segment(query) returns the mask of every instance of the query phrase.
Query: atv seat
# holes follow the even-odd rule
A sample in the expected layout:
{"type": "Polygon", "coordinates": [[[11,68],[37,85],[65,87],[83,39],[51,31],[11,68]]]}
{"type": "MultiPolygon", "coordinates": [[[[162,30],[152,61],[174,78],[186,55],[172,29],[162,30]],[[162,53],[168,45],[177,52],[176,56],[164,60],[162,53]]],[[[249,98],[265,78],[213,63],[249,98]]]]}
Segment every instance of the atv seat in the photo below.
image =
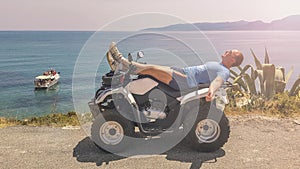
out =
{"type": "Polygon", "coordinates": [[[205,88],[208,88],[210,84],[200,84],[196,87],[179,90],[176,90],[167,85],[163,83],[159,82],[159,85],[157,87],[161,90],[162,90],[168,95],[174,98],[176,98],[187,94],[191,92],[205,88]]]}
{"type": "Polygon", "coordinates": [[[139,75],[139,78],[150,78],[155,81],[159,83],[159,85],[157,87],[161,90],[162,90],[168,95],[175,98],[185,95],[191,92],[205,88],[208,88],[210,84],[199,84],[198,86],[191,88],[184,88],[180,90],[177,90],[164,83],[149,75],[139,75]]]}

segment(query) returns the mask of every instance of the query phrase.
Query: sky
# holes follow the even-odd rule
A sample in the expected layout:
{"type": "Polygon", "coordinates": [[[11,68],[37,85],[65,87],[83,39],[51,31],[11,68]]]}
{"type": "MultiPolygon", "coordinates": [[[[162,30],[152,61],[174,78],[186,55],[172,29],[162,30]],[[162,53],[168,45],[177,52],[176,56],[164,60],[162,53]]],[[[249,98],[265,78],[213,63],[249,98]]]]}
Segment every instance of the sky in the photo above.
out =
{"type": "Polygon", "coordinates": [[[300,0],[0,0],[0,30],[97,30],[101,29],[114,30],[137,30],[149,27],[154,27],[165,26],[171,24],[179,23],[212,22],[237,21],[242,20],[250,21],[261,20],[265,22],[269,22],[273,20],[280,19],[290,15],[300,14],[300,0]],[[154,14],[153,16],[148,14],[154,14]]]}

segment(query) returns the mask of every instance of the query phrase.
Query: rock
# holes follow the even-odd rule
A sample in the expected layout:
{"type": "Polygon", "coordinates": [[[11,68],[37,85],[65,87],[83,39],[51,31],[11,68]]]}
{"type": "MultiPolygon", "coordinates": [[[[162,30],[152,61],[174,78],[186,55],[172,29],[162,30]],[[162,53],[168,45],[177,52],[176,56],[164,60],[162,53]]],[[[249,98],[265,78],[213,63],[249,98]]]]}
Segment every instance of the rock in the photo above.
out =
{"type": "Polygon", "coordinates": [[[298,120],[294,120],[293,122],[298,125],[300,125],[300,121],[298,120]]]}
{"type": "Polygon", "coordinates": [[[69,130],[79,130],[80,128],[80,126],[64,126],[66,127],[62,127],[62,129],[69,130]]]}

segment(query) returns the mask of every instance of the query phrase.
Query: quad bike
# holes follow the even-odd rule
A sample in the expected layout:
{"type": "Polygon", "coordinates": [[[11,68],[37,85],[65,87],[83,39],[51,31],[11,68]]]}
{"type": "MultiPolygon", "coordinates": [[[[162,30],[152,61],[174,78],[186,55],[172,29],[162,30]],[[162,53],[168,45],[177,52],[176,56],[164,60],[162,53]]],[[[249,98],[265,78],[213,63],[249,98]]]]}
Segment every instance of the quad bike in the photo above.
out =
{"type": "MultiPolygon", "coordinates": [[[[176,90],[150,76],[138,75],[134,74],[134,68],[131,66],[127,72],[117,71],[111,71],[102,77],[102,86],[96,91],[95,96],[88,104],[94,118],[91,130],[91,139],[101,148],[107,151],[114,152],[124,151],[129,146],[136,146],[130,142],[130,138],[139,138],[150,141],[152,137],[162,135],[174,136],[175,140],[180,135],[180,142],[196,150],[203,152],[210,152],[215,151],[222,147],[227,141],[229,137],[230,129],[229,123],[227,118],[220,107],[220,102],[227,104],[228,102],[225,89],[226,86],[221,87],[216,94],[217,101],[209,102],[205,102],[205,97],[208,91],[209,84],[201,84],[193,89],[176,90]]],[[[144,56],[142,51],[138,52],[136,61],[144,56]]],[[[127,58],[132,61],[132,57],[130,53],[127,58]]],[[[111,64],[110,60],[107,61],[111,64]]]]}

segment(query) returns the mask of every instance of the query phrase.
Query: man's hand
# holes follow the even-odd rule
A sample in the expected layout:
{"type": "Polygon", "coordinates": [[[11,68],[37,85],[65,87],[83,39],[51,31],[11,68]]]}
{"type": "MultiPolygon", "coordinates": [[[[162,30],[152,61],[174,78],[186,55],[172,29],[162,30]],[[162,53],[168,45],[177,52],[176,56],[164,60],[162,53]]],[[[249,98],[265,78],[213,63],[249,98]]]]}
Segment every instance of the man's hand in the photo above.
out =
{"type": "Polygon", "coordinates": [[[224,82],[222,78],[219,76],[217,76],[212,82],[210,85],[208,93],[206,96],[206,101],[212,101],[214,98],[215,93],[220,87],[223,83],[224,82]]]}
{"type": "Polygon", "coordinates": [[[213,100],[214,98],[214,91],[210,89],[209,88],[208,94],[206,96],[206,101],[209,102],[213,100]]]}

